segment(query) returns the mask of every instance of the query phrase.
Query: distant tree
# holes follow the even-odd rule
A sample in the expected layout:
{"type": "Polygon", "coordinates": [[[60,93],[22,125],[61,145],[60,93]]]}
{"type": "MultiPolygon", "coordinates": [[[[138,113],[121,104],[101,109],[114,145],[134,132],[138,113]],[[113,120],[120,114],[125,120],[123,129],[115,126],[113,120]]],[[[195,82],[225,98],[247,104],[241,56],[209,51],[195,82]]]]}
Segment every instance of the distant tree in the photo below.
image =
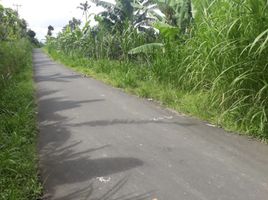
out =
{"type": "Polygon", "coordinates": [[[52,32],[54,29],[54,27],[50,25],[49,24],[48,29],[47,35],[50,36],[52,36],[52,32]]]}
{"type": "Polygon", "coordinates": [[[33,30],[29,29],[27,32],[27,35],[31,38],[35,38],[36,34],[33,30]]]}
{"type": "Polygon", "coordinates": [[[77,19],[73,17],[70,21],[69,19],[69,24],[71,31],[74,31],[76,28],[77,27],[80,25],[81,25],[81,20],[77,19]]]}
{"type": "Polygon", "coordinates": [[[91,7],[88,3],[88,1],[84,2],[86,3],[80,3],[80,7],[79,5],[77,8],[82,10],[83,12],[83,16],[85,16],[86,20],[87,23],[88,19],[89,13],[88,15],[89,10],[91,7]]]}
{"type": "Polygon", "coordinates": [[[33,30],[29,29],[27,32],[27,34],[29,38],[29,39],[33,45],[34,44],[36,46],[40,46],[40,45],[39,41],[35,38],[36,34],[33,30]]]}

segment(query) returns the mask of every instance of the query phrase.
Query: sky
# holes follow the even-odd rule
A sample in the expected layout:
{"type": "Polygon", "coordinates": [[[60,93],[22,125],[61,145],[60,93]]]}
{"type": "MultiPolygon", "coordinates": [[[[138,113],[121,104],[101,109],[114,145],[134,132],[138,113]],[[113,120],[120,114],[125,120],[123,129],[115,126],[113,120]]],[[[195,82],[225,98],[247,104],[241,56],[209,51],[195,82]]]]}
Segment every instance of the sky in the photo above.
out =
{"type": "MultiPolygon", "coordinates": [[[[29,28],[36,32],[36,37],[40,40],[44,40],[47,33],[47,27],[51,24],[54,28],[53,34],[55,37],[57,33],[62,30],[62,27],[66,25],[71,18],[74,17],[79,19],[83,21],[85,19],[82,15],[82,10],[78,9],[79,3],[83,3],[87,0],[0,0],[0,2],[4,7],[8,7],[12,8],[16,10],[15,4],[22,5],[18,9],[19,14],[21,18],[24,18],[27,22],[29,28]]],[[[94,3],[88,12],[95,13],[101,12],[102,8],[94,6],[94,3]]]]}

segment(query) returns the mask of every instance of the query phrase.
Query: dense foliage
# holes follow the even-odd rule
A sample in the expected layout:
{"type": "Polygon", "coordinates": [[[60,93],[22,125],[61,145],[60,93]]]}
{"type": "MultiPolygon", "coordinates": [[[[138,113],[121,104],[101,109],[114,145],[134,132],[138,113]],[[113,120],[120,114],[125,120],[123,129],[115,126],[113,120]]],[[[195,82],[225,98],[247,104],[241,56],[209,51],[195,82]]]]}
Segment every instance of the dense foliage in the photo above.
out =
{"type": "MultiPolygon", "coordinates": [[[[98,25],[91,28],[87,22],[82,29],[77,25],[75,29],[68,26],[55,38],[48,38],[47,48],[50,53],[55,50],[59,53],[70,57],[93,60],[119,60],[122,66],[132,66],[126,70],[127,75],[142,68],[146,73],[143,79],[149,79],[168,86],[187,95],[193,96],[193,100],[199,108],[199,115],[215,122],[219,125],[253,135],[262,139],[268,138],[268,122],[267,117],[268,111],[268,0],[231,0],[227,1],[217,0],[156,0],[152,1],[142,0],[117,0],[115,5],[99,0],[95,0],[96,5],[105,7],[105,11],[95,16],[98,25]]],[[[180,99],[176,99],[177,103],[180,104],[180,99]]]]}
{"type": "Polygon", "coordinates": [[[41,189],[37,176],[36,143],[36,128],[35,117],[34,90],[32,80],[32,46],[30,42],[33,37],[28,36],[27,31],[27,26],[26,22],[18,17],[17,13],[10,9],[4,8],[0,4],[0,199],[38,199],[41,189]]]}
{"type": "Polygon", "coordinates": [[[29,29],[27,29],[27,22],[23,19],[21,19],[18,15],[18,13],[10,8],[4,8],[0,3],[0,40],[1,42],[6,41],[16,41],[22,38],[28,38],[31,42],[32,44],[36,46],[40,46],[40,45],[39,41],[35,38],[36,34],[33,30],[29,29]]]}

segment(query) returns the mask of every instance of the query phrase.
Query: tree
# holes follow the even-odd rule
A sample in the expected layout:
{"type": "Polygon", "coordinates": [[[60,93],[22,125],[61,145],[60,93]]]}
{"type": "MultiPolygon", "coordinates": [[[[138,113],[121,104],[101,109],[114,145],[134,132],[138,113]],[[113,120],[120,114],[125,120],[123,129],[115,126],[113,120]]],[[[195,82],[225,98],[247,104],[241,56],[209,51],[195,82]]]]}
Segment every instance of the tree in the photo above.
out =
{"type": "Polygon", "coordinates": [[[88,18],[89,14],[88,15],[89,10],[91,7],[88,3],[88,1],[84,2],[86,3],[80,3],[80,7],[79,5],[77,8],[82,10],[83,12],[83,16],[85,16],[86,22],[88,22],[88,18]]]}
{"type": "Polygon", "coordinates": [[[25,19],[21,19],[18,24],[21,30],[20,33],[21,31],[21,37],[25,37],[27,34],[27,23],[25,19]]]}
{"type": "Polygon", "coordinates": [[[27,24],[25,20],[20,19],[15,11],[10,8],[4,8],[1,4],[0,7],[0,40],[15,40],[25,36],[27,24]]]}
{"type": "Polygon", "coordinates": [[[36,34],[33,30],[29,29],[27,32],[27,34],[29,38],[30,42],[36,46],[40,46],[40,45],[39,41],[35,38],[36,34]]]}
{"type": "Polygon", "coordinates": [[[54,27],[50,25],[49,24],[48,29],[47,35],[50,36],[52,36],[52,32],[54,29],[54,27]]]}
{"type": "Polygon", "coordinates": [[[69,19],[69,24],[71,31],[73,31],[78,27],[81,25],[81,20],[77,19],[73,17],[70,21],[69,19]]]}
{"type": "Polygon", "coordinates": [[[33,30],[29,29],[27,32],[27,34],[31,39],[35,38],[36,34],[33,30]]]}

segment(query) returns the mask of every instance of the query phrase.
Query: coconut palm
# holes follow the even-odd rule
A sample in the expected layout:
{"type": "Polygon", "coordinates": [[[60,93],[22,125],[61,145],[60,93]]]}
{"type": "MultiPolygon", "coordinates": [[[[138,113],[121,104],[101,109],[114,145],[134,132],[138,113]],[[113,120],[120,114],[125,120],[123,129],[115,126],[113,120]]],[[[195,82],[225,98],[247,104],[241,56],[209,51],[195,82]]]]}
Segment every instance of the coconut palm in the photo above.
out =
{"type": "Polygon", "coordinates": [[[91,5],[88,4],[88,1],[84,2],[86,3],[80,3],[80,4],[77,8],[82,10],[83,12],[83,14],[81,15],[85,16],[86,22],[88,22],[89,12],[90,7],[91,9],[91,5]]]}

